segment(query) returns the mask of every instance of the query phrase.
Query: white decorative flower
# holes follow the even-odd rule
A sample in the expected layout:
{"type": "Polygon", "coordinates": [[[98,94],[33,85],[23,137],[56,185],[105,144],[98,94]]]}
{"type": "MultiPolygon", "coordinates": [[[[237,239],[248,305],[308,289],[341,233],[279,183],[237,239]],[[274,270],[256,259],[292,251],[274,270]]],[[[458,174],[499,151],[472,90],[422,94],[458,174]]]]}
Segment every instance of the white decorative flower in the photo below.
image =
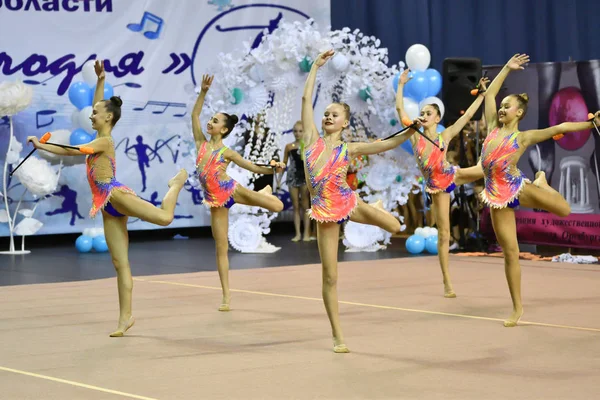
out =
{"type": "Polygon", "coordinates": [[[46,160],[34,157],[31,157],[13,174],[19,179],[21,183],[27,190],[33,194],[41,197],[54,192],[58,184],[58,175],[46,160]]]}
{"type": "Polygon", "coordinates": [[[12,116],[25,109],[31,104],[33,93],[31,86],[25,84],[20,81],[14,82],[4,82],[0,83],[0,117],[7,116],[12,116]]]}

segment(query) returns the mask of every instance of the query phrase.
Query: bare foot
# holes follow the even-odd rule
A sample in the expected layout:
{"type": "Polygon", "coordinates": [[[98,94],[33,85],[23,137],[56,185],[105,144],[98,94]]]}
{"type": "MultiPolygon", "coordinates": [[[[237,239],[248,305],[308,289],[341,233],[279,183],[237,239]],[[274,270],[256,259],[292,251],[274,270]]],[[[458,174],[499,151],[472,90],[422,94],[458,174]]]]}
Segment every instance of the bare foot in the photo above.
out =
{"type": "Polygon", "coordinates": [[[120,320],[118,326],[117,330],[110,334],[109,336],[112,337],[123,337],[125,332],[131,328],[134,324],[135,320],[132,315],[128,320],[120,320]]]}
{"type": "Polygon", "coordinates": [[[304,235],[303,239],[301,239],[305,242],[308,242],[314,239],[311,238],[313,237],[311,237],[308,235],[304,235]]]}
{"type": "Polygon", "coordinates": [[[535,179],[532,183],[536,186],[545,189],[550,187],[547,182],[546,178],[545,173],[544,171],[538,171],[535,175],[535,179]]]}
{"type": "Polygon", "coordinates": [[[264,193],[262,194],[272,195],[272,189],[270,185],[268,185],[262,189],[257,192],[260,193],[264,193]]]}
{"type": "Polygon", "coordinates": [[[370,204],[370,205],[383,211],[387,212],[388,211],[384,208],[382,200],[378,200],[377,202],[370,204]]]}
{"type": "Polygon", "coordinates": [[[507,327],[516,327],[523,314],[523,310],[522,308],[517,310],[513,310],[513,312],[509,318],[509,319],[504,321],[504,326],[507,327]]]}
{"type": "Polygon", "coordinates": [[[333,340],[334,344],[333,351],[336,353],[349,353],[350,351],[347,346],[343,343],[343,339],[339,339],[339,340],[334,337],[333,340]]]}
{"type": "Polygon", "coordinates": [[[301,240],[301,235],[297,234],[299,235],[294,236],[291,240],[293,242],[297,242],[301,240]]]}
{"type": "Polygon", "coordinates": [[[179,185],[179,186],[183,187],[186,181],[187,181],[188,175],[187,171],[185,169],[181,169],[176,176],[171,179],[168,183],[168,187],[171,187],[175,185],[179,185]]]}
{"type": "Polygon", "coordinates": [[[455,298],[457,297],[450,283],[444,283],[444,297],[447,298],[455,298]]]}
{"type": "Polygon", "coordinates": [[[226,297],[224,296],[218,310],[224,312],[226,312],[231,311],[230,304],[230,297],[226,297]]]}

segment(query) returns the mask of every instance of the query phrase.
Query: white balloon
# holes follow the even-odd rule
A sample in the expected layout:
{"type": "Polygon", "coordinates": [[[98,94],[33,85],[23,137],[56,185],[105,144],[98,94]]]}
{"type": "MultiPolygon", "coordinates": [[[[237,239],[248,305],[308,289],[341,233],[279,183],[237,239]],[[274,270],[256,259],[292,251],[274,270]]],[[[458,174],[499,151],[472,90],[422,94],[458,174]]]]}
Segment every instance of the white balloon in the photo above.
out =
{"type": "Polygon", "coordinates": [[[414,234],[418,236],[425,237],[426,237],[425,234],[424,228],[420,227],[419,227],[415,229],[414,234]]]}
{"type": "Polygon", "coordinates": [[[95,131],[93,129],[92,126],[92,122],[90,119],[91,113],[92,115],[93,108],[92,106],[88,106],[79,111],[78,122],[79,122],[79,126],[87,132],[91,134],[95,131]]]}
{"type": "Polygon", "coordinates": [[[417,102],[409,98],[404,98],[404,109],[410,119],[413,120],[417,118],[420,114],[420,110],[419,106],[417,102]]]}
{"type": "Polygon", "coordinates": [[[82,67],[82,71],[81,71],[83,78],[84,82],[88,84],[90,87],[94,87],[96,85],[97,81],[97,77],[95,72],[94,67],[95,60],[90,60],[85,63],[82,67]]]}
{"type": "Polygon", "coordinates": [[[437,97],[433,96],[423,99],[419,104],[419,109],[421,110],[425,105],[432,104],[437,104],[439,108],[441,113],[440,117],[443,118],[445,111],[445,107],[442,101],[442,100],[437,97]]]}
{"type": "Polygon", "coordinates": [[[339,72],[343,72],[347,70],[349,66],[350,62],[348,58],[344,54],[338,53],[331,59],[331,64],[334,69],[339,72]]]}
{"type": "Polygon", "coordinates": [[[76,129],[80,128],[79,119],[80,110],[76,109],[72,112],[71,118],[72,126],[72,130],[76,130],[76,129]]]}
{"type": "Polygon", "coordinates": [[[429,66],[431,60],[431,56],[429,51],[425,45],[419,44],[415,44],[410,46],[405,55],[406,63],[411,70],[418,71],[425,71],[429,66]]]}

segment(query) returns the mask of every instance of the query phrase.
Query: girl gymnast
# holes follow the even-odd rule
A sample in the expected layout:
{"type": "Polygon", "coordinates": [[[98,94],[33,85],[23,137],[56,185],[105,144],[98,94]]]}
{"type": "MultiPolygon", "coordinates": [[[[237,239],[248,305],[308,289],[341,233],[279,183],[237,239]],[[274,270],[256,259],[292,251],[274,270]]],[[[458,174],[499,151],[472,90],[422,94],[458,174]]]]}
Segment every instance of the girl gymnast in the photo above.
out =
{"type": "MultiPolygon", "coordinates": [[[[547,183],[544,171],[537,172],[533,182],[529,181],[517,167],[518,161],[528,147],[565,133],[594,128],[592,121],[582,122],[567,122],[544,129],[520,131],[518,125],[527,112],[528,100],[527,94],[510,94],[503,99],[497,112],[495,98],[508,74],[513,71],[524,69],[523,65],[529,62],[529,57],[524,54],[516,54],[506,64],[489,87],[485,99],[485,112],[488,134],[484,142],[479,164],[483,171],[485,184],[484,189],[480,194],[482,201],[490,207],[493,228],[504,255],[506,276],[513,304],[513,310],[508,319],[504,321],[504,327],[515,327],[523,314],[523,308],[521,296],[521,272],[514,209],[520,205],[534,209],[541,209],[562,217],[570,215],[570,207],[567,201],[547,183]]],[[[600,124],[600,110],[594,116],[596,124],[600,124]]]]}
{"type": "MultiPolygon", "coordinates": [[[[384,209],[380,201],[372,205],[366,204],[349,188],[346,178],[348,167],[351,159],[363,155],[377,154],[397,147],[416,132],[413,128],[388,140],[366,143],[346,143],[341,140],[343,130],[349,126],[350,108],[346,103],[332,103],[326,108],[322,120],[322,129],[325,137],[320,137],[314,121],[312,101],[317,72],[334,54],[332,49],[319,55],[312,66],[306,82],[302,99],[302,123],[304,128],[303,141],[305,145],[304,164],[311,200],[310,217],[317,222],[317,241],[322,264],[322,295],[333,333],[334,353],[346,353],[350,351],[345,344],[339,320],[337,285],[338,270],[337,265],[338,246],[340,225],[348,220],[359,223],[375,225],[392,233],[400,232],[400,222],[384,209]]],[[[413,127],[419,127],[418,119],[413,127]]]]}
{"type": "Polygon", "coordinates": [[[272,188],[268,186],[257,192],[252,191],[240,185],[226,174],[227,167],[232,162],[245,169],[258,174],[273,174],[274,170],[280,171],[285,168],[285,164],[278,162],[272,161],[269,167],[255,165],[244,159],[236,152],[228,149],[221,140],[229,135],[238,121],[238,116],[224,113],[217,113],[208,122],[206,128],[211,140],[207,140],[202,131],[199,119],[206,95],[213,80],[213,76],[204,75],[201,86],[201,91],[194,106],[192,113],[192,128],[198,154],[196,164],[197,169],[204,194],[204,204],[210,208],[211,216],[211,227],[216,246],[216,252],[218,271],[222,287],[223,296],[219,311],[230,311],[230,301],[228,247],[228,210],[236,203],[264,208],[272,212],[279,212],[283,210],[283,204],[276,196],[272,195],[272,188]]]}
{"type": "MultiPolygon", "coordinates": [[[[110,334],[111,337],[122,337],[126,331],[134,325],[135,320],[132,314],[132,292],[133,284],[128,254],[129,243],[127,225],[128,216],[162,226],[168,226],[173,220],[177,198],[186,181],[188,176],[185,170],[180,170],[178,174],[168,182],[169,189],[159,208],[135,195],[134,191],[116,180],[115,150],[111,132],[121,115],[121,99],[113,96],[108,100],[103,100],[105,76],[103,62],[98,59],[95,63],[95,71],[97,75],[97,83],[93,99],[92,126],[97,132],[97,138],[84,146],[93,149],[93,154],[86,156],[87,176],[94,200],[89,214],[93,219],[98,212],[102,213],[105,237],[117,275],[117,281],[120,313],[117,330],[110,334]]],[[[63,148],[41,143],[33,135],[27,139],[35,148],[63,156],[79,156],[85,153],[78,150],[63,148]]]]}
{"type": "MultiPolygon", "coordinates": [[[[440,148],[436,148],[421,135],[412,136],[410,140],[416,160],[425,180],[425,191],[431,195],[433,205],[432,209],[438,232],[438,256],[443,276],[444,294],[445,298],[455,298],[456,295],[452,287],[448,268],[449,260],[450,224],[450,194],[459,184],[466,183],[464,179],[470,177],[469,172],[478,172],[473,170],[462,170],[452,165],[447,161],[446,156],[449,142],[460,133],[464,126],[468,123],[482,103],[486,86],[488,82],[487,78],[481,78],[480,83],[480,91],[476,99],[461,117],[453,124],[438,134],[437,127],[441,119],[441,113],[438,105],[434,103],[425,105],[421,110],[420,114],[425,135],[434,141],[440,148]]],[[[403,91],[405,84],[410,80],[407,68],[400,76],[396,98],[396,109],[401,119],[408,118],[403,106],[403,91]]]]}

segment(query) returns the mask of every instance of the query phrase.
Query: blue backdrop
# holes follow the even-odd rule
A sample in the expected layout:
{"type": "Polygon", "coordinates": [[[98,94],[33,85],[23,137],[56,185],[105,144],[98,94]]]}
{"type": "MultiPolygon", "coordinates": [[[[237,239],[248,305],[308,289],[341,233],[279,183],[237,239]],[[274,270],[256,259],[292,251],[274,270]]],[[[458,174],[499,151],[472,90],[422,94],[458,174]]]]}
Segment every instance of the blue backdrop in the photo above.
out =
{"type": "Polygon", "coordinates": [[[600,46],[595,41],[597,37],[596,29],[600,20],[600,8],[597,1],[589,0],[417,0],[331,0],[332,29],[340,29],[345,26],[359,29],[369,35],[373,35],[381,39],[383,47],[389,48],[390,64],[404,60],[406,51],[411,44],[420,43],[428,47],[431,54],[431,67],[442,71],[442,59],[450,57],[479,57],[484,65],[501,65],[516,52],[529,53],[532,62],[562,61],[600,59],[600,46]]]}

